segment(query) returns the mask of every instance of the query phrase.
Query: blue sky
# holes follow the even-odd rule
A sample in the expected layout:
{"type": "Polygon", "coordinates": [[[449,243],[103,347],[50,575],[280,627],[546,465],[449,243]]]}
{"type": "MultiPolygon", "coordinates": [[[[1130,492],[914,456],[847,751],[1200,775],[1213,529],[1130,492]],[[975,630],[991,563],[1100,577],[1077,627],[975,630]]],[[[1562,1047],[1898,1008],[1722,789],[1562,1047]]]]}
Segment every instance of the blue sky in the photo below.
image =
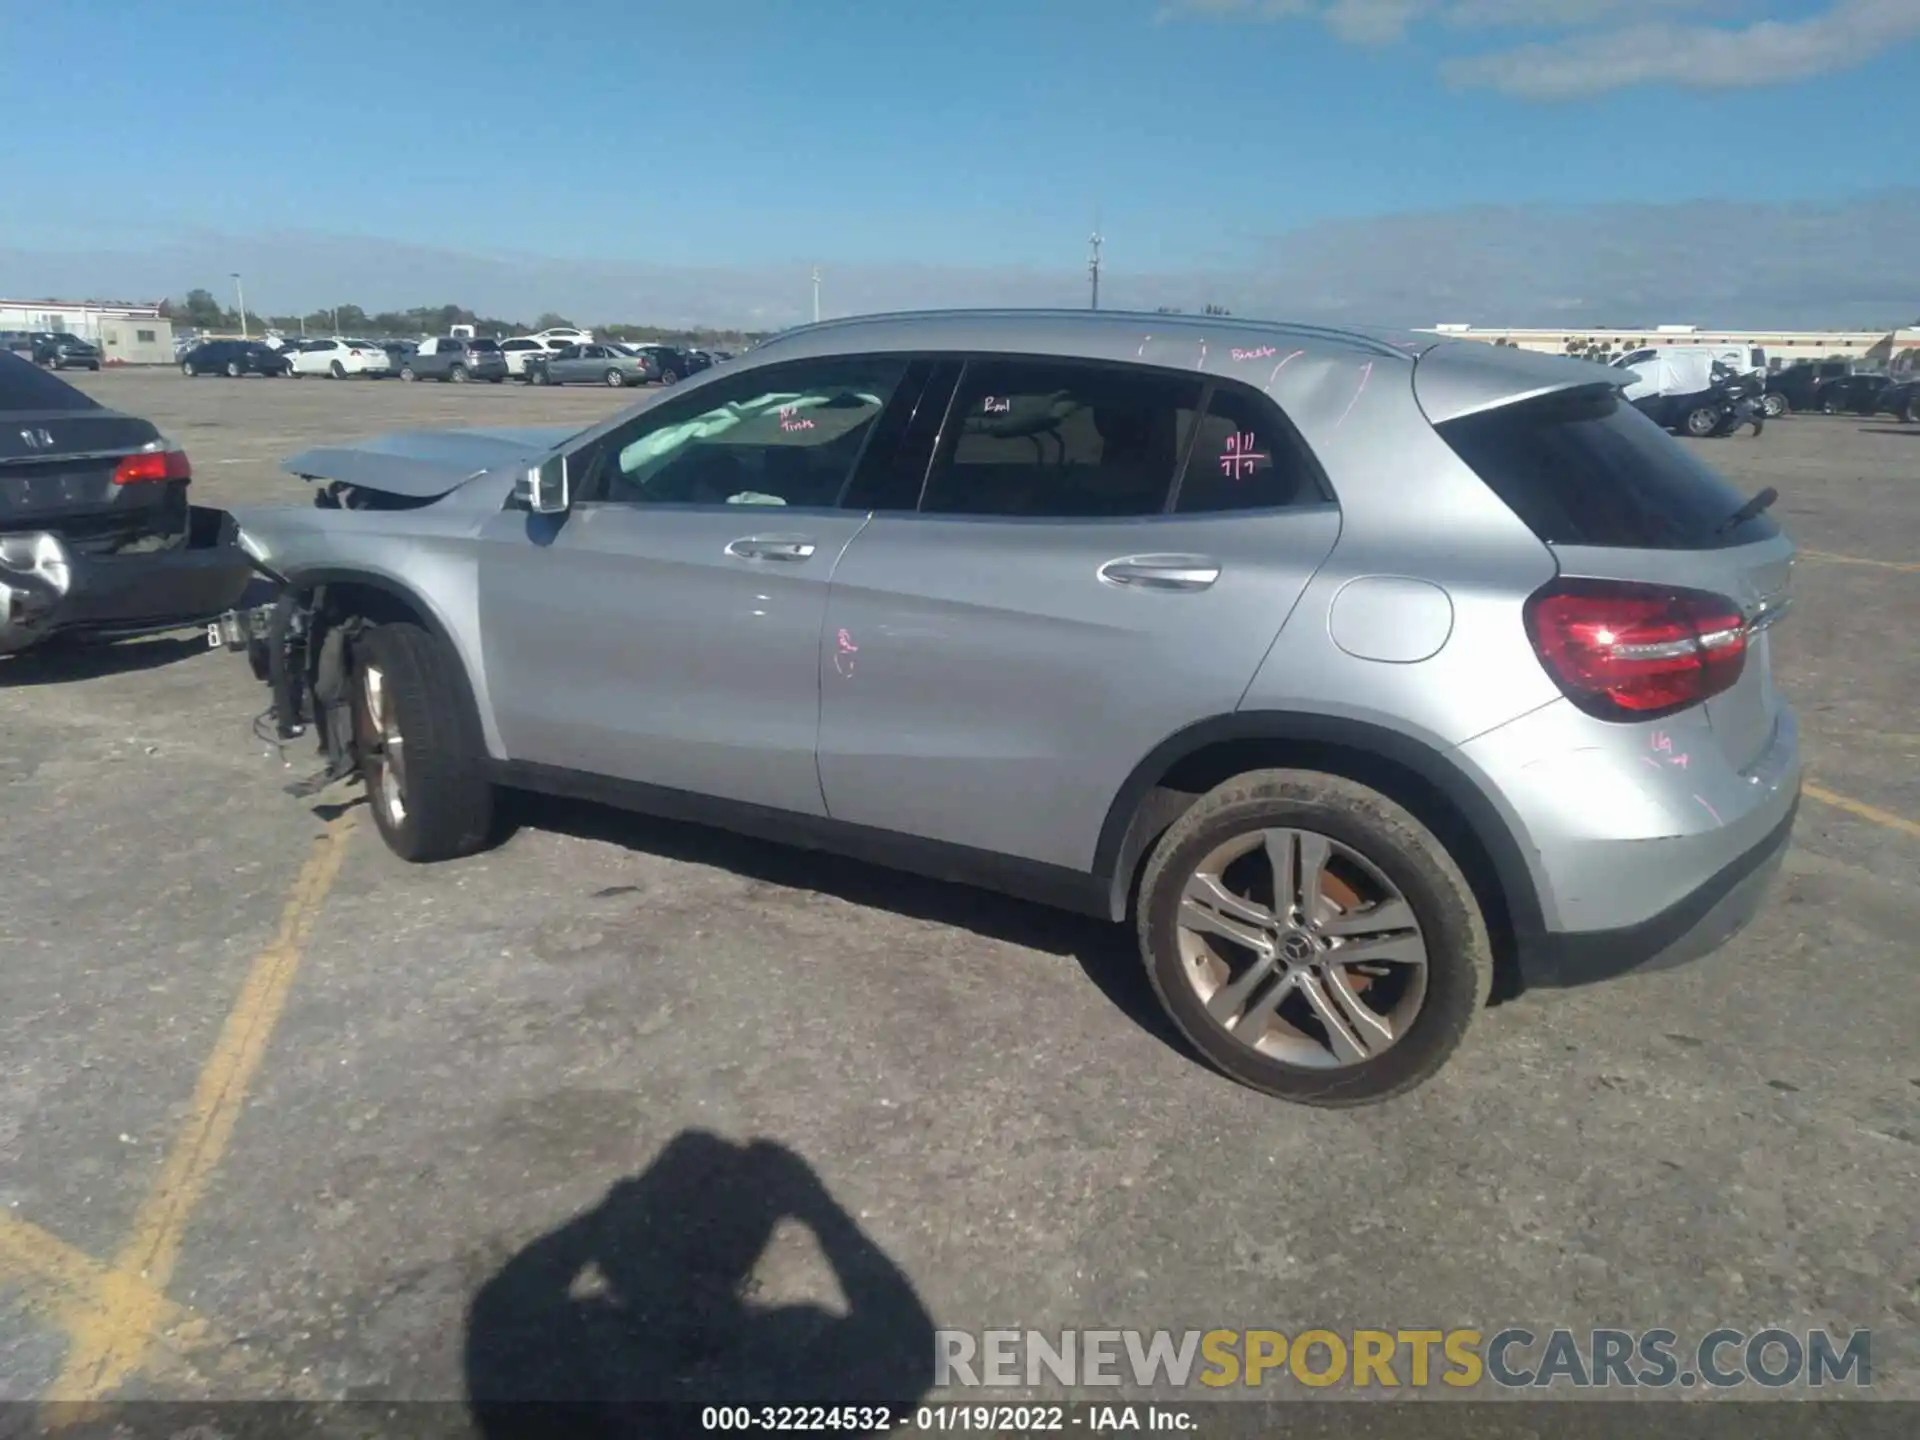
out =
{"type": "Polygon", "coordinates": [[[1579,206],[1603,232],[1609,206],[1758,204],[1771,227],[1877,202],[1913,178],[1911,144],[1836,144],[1877,120],[1913,136],[1920,116],[1920,0],[969,0],[707,0],[568,0],[558,5],[420,0],[401,6],[0,0],[0,54],[9,54],[7,194],[0,220],[0,290],[27,288],[36,267],[107,290],[213,282],[244,263],[286,306],[328,303],[321,290],[356,284],[372,302],[401,303],[385,250],[464,257],[481,272],[557,276],[588,266],[613,305],[626,277],[678,275],[741,288],[818,263],[847,279],[904,270],[1083,286],[1086,239],[1098,211],[1111,280],[1232,287],[1359,220],[1502,213],[1550,217],[1579,206]],[[211,273],[174,280],[153,265],[162,256],[211,273]]]}

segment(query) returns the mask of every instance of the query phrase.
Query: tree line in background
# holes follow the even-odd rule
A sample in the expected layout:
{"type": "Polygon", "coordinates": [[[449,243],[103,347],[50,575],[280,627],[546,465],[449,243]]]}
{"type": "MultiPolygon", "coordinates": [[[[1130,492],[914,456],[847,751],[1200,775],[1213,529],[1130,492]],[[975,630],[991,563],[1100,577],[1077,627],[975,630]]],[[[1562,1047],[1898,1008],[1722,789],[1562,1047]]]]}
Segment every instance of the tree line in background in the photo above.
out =
{"type": "MultiPolygon", "coordinates": [[[[517,321],[484,316],[459,305],[425,306],[405,310],[369,313],[357,305],[346,304],[301,315],[263,315],[249,309],[245,325],[254,334],[276,329],[284,334],[341,335],[376,338],[447,334],[453,325],[471,325],[480,336],[510,336],[575,323],[558,313],[543,313],[530,326],[517,321]]],[[[700,346],[749,344],[766,337],[767,333],[711,328],[676,329],[634,324],[588,325],[596,336],[620,341],[673,343],[700,346]]],[[[183,301],[164,301],[163,313],[176,324],[196,329],[239,332],[242,321],[237,309],[222,306],[208,289],[191,289],[183,301]]]]}

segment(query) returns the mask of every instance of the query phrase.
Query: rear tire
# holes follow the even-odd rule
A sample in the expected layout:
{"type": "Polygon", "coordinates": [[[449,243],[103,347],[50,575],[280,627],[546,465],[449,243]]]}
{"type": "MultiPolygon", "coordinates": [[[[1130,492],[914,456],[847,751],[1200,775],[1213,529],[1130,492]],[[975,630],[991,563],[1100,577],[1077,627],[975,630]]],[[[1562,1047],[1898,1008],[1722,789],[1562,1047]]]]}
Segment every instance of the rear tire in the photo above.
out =
{"type": "Polygon", "coordinates": [[[1245,773],[1215,788],[1185,812],[1156,844],[1144,873],[1137,910],[1139,946],[1155,991],[1175,1025],[1208,1061],[1239,1083],[1281,1098],[1325,1108],[1371,1104],[1413,1089],[1442,1068],[1491,994],[1494,964],[1488,933],[1470,885],[1440,841],[1399,804],[1358,782],[1315,771],[1270,770],[1245,773]],[[1327,936],[1393,935],[1370,946],[1381,959],[1333,965],[1328,958],[1359,939],[1308,939],[1312,958],[1291,965],[1287,958],[1308,927],[1288,924],[1271,877],[1265,906],[1278,916],[1272,968],[1260,979],[1254,952],[1198,932],[1183,902],[1200,871],[1252,837],[1254,847],[1216,873],[1230,890],[1245,876],[1274,875],[1259,837],[1269,832],[1296,835],[1326,848],[1314,892],[1340,908],[1327,913],[1327,936]],[[1348,1028],[1368,1043],[1338,1061],[1332,1034],[1308,1004],[1309,994],[1333,998],[1348,1028]],[[1282,989],[1267,1019],[1255,1021],[1285,965],[1300,982],[1292,992],[1282,989]],[[1382,996],[1392,1013],[1354,1016],[1358,993],[1382,996]],[[1227,950],[1247,962],[1238,975],[1222,962],[1227,950]],[[1259,1024],[1250,1041],[1236,1038],[1235,1027],[1259,1024]],[[1320,978],[1337,969],[1340,983],[1320,978]]]}
{"type": "Polygon", "coordinates": [[[450,368],[447,377],[450,382],[460,384],[468,383],[469,375],[467,368],[463,365],[456,364],[450,368]]]}
{"type": "Polygon", "coordinates": [[[1772,419],[1778,419],[1790,413],[1791,406],[1786,396],[1778,392],[1770,392],[1764,397],[1763,406],[1766,417],[1772,419]]]}
{"type": "Polygon", "coordinates": [[[341,361],[336,360],[330,364],[329,376],[335,380],[345,380],[347,373],[341,361]]]}
{"type": "Polygon", "coordinates": [[[673,369],[667,369],[662,372],[661,379],[661,383],[667,386],[671,386],[677,383],[680,377],[673,369]]]}
{"type": "Polygon", "coordinates": [[[245,372],[238,361],[229,361],[225,368],[226,375],[230,378],[241,378],[245,372]]]}
{"type": "Polygon", "coordinates": [[[404,382],[412,383],[417,380],[417,372],[409,365],[403,365],[399,372],[399,378],[404,382]]]}
{"type": "Polygon", "coordinates": [[[192,362],[183,360],[180,367],[182,375],[186,378],[196,378],[198,374],[196,367],[192,362]]]}
{"type": "Polygon", "coordinates": [[[1684,418],[1683,427],[1687,434],[1696,438],[1705,438],[1714,434],[1722,425],[1722,417],[1715,407],[1701,406],[1689,411],[1684,418]]]}
{"type": "Polygon", "coordinates": [[[615,368],[610,368],[605,375],[605,384],[612,388],[622,388],[626,383],[626,378],[623,372],[615,368]]]}
{"type": "Polygon", "coordinates": [[[390,850],[411,863],[429,863],[472,854],[487,846],[496,796],[484,770],[484,747],[475,716],[464,700],[466,689],[460,661],[448,645],[417,624],[402,622],[374,626],[361,634],[355,648],[354,728],[361,772],[375,824],[390,850]]]}

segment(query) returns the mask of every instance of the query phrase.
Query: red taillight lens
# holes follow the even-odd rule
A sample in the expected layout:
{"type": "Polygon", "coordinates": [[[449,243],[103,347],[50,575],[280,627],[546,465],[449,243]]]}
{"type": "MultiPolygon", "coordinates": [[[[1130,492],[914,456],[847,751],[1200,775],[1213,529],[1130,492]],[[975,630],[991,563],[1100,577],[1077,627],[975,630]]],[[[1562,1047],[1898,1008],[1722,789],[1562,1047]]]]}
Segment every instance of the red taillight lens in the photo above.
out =
{"type": "Polygon", "coordinates": [[[157,451],[128,456],[119,461],[115,468],[112,479],[116,485],[157,481],[190,480],[192,472],[187,455],[183,452],[171,450],[163,452],[157,451]]]}
{"type": "Polygon", "coordinates": [[[1609,720],[1651,719],[1701,702],[1732,687],[1742,674],[1748,641],[1747,624],[1736,602],[1715,594],[1632,582],[1560,579],[1532,596],[1525,607],[1526,628],[1542,663],[1567,697],[1584,712],[1609,720]]]}

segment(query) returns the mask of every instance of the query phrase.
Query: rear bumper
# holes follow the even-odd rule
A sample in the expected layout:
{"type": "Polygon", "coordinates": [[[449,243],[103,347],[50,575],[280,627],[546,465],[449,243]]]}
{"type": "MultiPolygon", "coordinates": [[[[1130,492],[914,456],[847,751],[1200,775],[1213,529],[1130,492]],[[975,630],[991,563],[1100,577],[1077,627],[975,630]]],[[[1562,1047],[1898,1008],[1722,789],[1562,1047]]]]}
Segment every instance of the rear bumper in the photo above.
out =
{"type": "Polygon", "coordinates": [[[66,550],[63,574],[59,564],[27,570],[0,567],[0,655],[22,651],[58,633],[130,634],[203,622],[236,604],[252,579],[252,563],[234,542],[235,524],[222,511],[193,507],[188,546],[173,551],[97,557],[66,550]]]}
{"type": "Polygon", "coordinates": [[[1761,907],[1789,847],[1800,799],[1797,786],[1785,816],[1757,843],[1678,902],[1640,923],[1605,931],[1553,932],[1520,939],[1517,956],[1523,985],[1529,988],[1563,988],[1601,981],[1636,972],[1670,969],[1703,957],[1722,947],[1752,920],[1761,907]]]}

